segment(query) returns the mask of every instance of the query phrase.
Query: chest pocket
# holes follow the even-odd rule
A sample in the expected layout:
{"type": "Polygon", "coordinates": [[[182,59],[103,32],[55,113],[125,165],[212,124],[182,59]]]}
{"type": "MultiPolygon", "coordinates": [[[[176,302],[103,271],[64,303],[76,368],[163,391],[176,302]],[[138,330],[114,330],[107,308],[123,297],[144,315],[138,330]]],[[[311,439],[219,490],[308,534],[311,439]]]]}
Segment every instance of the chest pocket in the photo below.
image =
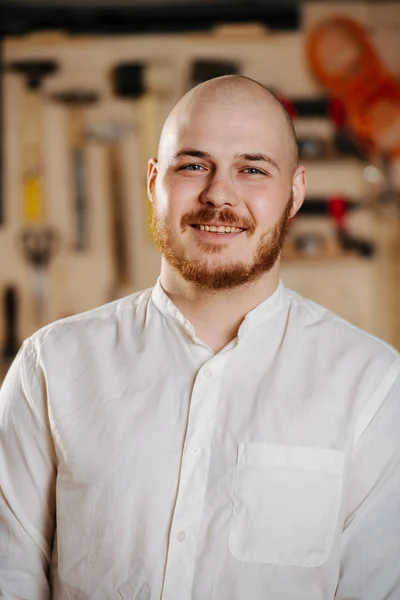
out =
{"type": "Polygon", "coordinates": [[[344,454],[340,451],[307,447],[297,447],[253,442],[239,444],[236,472],[233,513],[229,538],[229,550],[237,560],[263,562],[278,565],[292,565],[306,567],[317,567],[325,562],[332,546],[337,525],[342,489],[344,454]]]}

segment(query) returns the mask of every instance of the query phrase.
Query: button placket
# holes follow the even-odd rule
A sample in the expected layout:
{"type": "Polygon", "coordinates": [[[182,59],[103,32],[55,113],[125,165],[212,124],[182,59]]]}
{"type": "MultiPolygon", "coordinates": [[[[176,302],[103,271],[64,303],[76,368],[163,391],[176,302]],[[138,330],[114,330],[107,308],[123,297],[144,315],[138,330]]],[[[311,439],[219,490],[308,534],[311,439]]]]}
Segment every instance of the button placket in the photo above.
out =
{"type": "Polygon", "coordinates": [[[200,528],[207,483],[209,463],[209,447],[212,441],[212,433],[218,405],[219,382],[229,355],[221,355],[208,366],[209,360],[200,368],[192,390],[185,441],[185,449],[182,457],[179,486],[171,528],[172,541],[168,553],[162,600],[175,600],[176,596],[189,599],[194,569],[198,534],[200,528]],[[190,532],[185,528],[190,522],[190,532]],[[185,576],[181,577],[183,568],[185,576]]]}

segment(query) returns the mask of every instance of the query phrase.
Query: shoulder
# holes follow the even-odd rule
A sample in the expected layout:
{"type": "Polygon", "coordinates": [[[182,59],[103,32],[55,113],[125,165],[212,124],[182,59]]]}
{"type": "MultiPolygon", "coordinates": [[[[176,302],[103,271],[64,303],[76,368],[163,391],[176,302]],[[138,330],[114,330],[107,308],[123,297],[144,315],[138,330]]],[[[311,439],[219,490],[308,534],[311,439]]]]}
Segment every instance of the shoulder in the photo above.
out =
{"type": "Polygon", "coordinates": [[[127,323],[135,324],[147,310],[153,288],[148,288],[90,310],[53,322],[37,331],[25,341],[25,347],[38,351],[44,348],[55,345],[58,347],[65,342],[75,340],[77,346],[87,340],[98,341],[127,323]]]}
{"type": "Polygon", "coordinates": [[[382,339],[362,329],[330,310],[309,299],[304,297],[292,290],[287,289],[290,305],[290,313],[293,313],[289,317],[301,333],[303,340],[307,338],[314,343],[314,349],[324,351],[327,355],[352,361],[367,363],[371,361],[379,361],[386,365],[396,364],[400,373],[400,354],[394,347],[382,339]]]}

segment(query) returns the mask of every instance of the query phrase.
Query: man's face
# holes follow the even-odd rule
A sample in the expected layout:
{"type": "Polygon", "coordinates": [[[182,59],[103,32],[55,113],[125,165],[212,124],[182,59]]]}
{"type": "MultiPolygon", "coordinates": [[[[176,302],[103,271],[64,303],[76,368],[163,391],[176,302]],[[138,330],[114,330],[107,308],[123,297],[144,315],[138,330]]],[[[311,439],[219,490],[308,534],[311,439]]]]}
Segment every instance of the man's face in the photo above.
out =
{"type": "Polygon", "coordinates": [[[153,212],[152,226],[155,242],[167,262],[185,278],[203,288],[216,290],[236,287],[257,279],[272,268],[276,262],[283,244],[289,219],[295,211],[293,204],[291,162],[284,122],[278,108],[240,102],[195,103],[177,120],[176,127],[171,127],[160,154],[160,163],[149,168],[149,186],[152,190],[153,212]]]}

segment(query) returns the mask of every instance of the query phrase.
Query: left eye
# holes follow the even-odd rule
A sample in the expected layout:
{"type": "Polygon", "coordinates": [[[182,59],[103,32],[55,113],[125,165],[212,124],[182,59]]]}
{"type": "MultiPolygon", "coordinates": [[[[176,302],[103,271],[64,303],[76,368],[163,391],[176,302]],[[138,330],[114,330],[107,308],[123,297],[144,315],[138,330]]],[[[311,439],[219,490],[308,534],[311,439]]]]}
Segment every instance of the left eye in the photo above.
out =
{"type": "Polygon", "coordinates": [[[253,174],[265,174],[264,172],[257,168],[253,167],[248,167],[244,169],[245,174],[246,173],[253,174]]]}

